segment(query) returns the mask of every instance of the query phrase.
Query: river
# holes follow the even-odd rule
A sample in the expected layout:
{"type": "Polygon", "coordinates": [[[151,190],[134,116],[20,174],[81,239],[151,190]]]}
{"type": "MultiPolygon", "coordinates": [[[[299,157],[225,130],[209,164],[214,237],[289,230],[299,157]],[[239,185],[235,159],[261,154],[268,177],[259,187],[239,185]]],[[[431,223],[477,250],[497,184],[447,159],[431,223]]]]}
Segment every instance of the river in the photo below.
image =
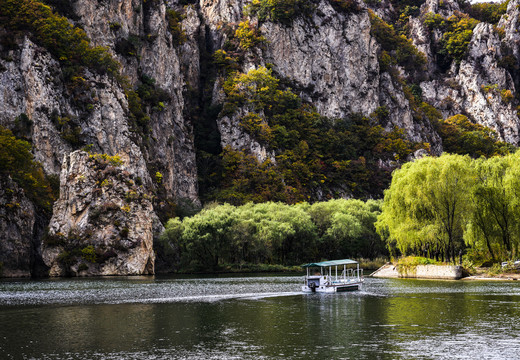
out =
{"type": "Polygon", "coordinates": [[[520,282],[504,282],[435,281],[367,278],[362,291],[337,294],[303,294],[299,292],[302,278],[294,276],[242,276],[210,277],[139,277],[117,278],[25,280],[0,280],[0,359],[324,359],[520,359],[520,282]]]}

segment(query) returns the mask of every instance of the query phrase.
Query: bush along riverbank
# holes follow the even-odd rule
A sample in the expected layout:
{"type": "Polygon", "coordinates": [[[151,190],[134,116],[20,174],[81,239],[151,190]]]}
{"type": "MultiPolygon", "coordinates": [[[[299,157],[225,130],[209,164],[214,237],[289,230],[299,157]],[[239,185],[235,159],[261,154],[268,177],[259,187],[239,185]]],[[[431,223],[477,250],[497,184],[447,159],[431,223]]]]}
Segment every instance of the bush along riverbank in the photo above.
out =
{"type": "MultiPolygon", "coordinates": [[[[203,272],[242,271],[250,269],[263,271],[271,268],[275,271],[279,271],[276,266],[291,267],[326,259],[356,258],[371,259],[383,258],[388,254],[385,245],[375,230],[374,224],[380,212],[381,201],[371,200],[365,201],[355,200],[332,200],[313,204],[303,203],[292,205],[271,202],[259,204],[250,203],[242,206],[233,206],[228,204],[208,206],[196,215],[182,219],[176,218],[169,220],[160,239],[155,245],[166,268],[176,272],[203,272]]],[[[370,268],[377,268],[385,259],[371,264],[366,259],[362,262],[370,268]]]]}
{"type": "MultiPolygon", "coordinates": [[[[240,273],[278,273],[303,274],[305,270],[299,265],[289,265],[254,263],[242,263],[228,264],[224,263],[219,265],[218,270],[205,271],[202,269],[197,270],[192,268],[182,269],[177,270],[176,273],[182,274],[201,273],[240,273]]],[[[352,260],[358,261],[366,276],[367,275],[383,266],[388,262],[388,258],[382,257],[378,257],[374,259],[356,258],[352,260]]]]}

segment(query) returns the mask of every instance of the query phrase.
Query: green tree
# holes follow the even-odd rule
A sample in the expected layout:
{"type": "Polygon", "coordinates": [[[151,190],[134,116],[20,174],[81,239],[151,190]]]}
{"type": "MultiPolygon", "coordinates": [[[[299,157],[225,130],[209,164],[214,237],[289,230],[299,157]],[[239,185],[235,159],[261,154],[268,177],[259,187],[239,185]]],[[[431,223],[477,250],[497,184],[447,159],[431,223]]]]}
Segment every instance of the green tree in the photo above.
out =
{"type": "Polygon", "coordinates": [[[45,175],[40,164],[35,161],[31,152],[31,144],[26,141],[17,139],[10,130],[0,126],[0,174],[4,176],[9,176],[23,188],[30,199],[42,208],[45,212],[50,213],[52,209],[52,205],[56,197],[49,181],[45,175]]]}
{"type": "Polygon", "coordinates": [[[488,251],[492,261],[498,256],[502,259],[508,259],[514,244],[518,243],[518,235],[514,226],[516,217],[514,210],[514,196],[505,182],[507,171],[511,172],[511,167],[515,167],[512,155],[504,157],[494,157],[489,159],[481,158],[475,162],[477,181],[472,190],[472,200],[473,204],[469,219],[468,226],[464,236],[467,244],[480,251],[488,251]]]}
{"type": "Polygon", "coordinates": [[[351,257],[366,257],[372,258],[385,253],[384,244],[378,234],[376,233],[374,224],[381,211],[381,207],[382,201],[370,200],[365,202],[353,199],[348,200],[342,199],[338,199],[325,202],[319,202],[310,206],[308,212],[317,227],[319,239],[319,249],[320,256],[330,259],[334,258],[351,257]]]}
{"type": "Polygon", "coordinates": [[[520,151],[519,151],[507,157],[508,166],[505,172],[503,181],[506,192],[507,199],[510,201],[508,205],[512,208],[512,215],[514,222],[511,226],[513,235],[511,238],[511,250],[512,252],[508,258],[518,257],[519,253],[518,248],[520,244],[520,221],[517,220],[520,218],[520,151]]]}
{"type": "Polygon", "coordinates": [[[459,114],[444,120],[439,120],[438,132],[443,141],[444,151],[457,154],[463,155],[467,154],[474,158],[482,156],[490,157],[496,155],[505,155],[514,150],[514,146],[498,140],[496,132],[491,129],[481,125],[472,123],[466,116],[459,114]]]}
{"type": "Polygon", "coordinates": [[[455,259],[455,251],[463,246],[463,231],[465,227],[465,216],[470,206],[470,193],[474,183],[474,171],[469,156],[451,155],[446,154],[438,158],[426,157],[417,161],[405,164],[402,168],[394,172],[390,188],[385,193],[382,213],[378,218],[376,226],[379,233],[384,236],[389,244],[394,243],[402,253],[413,252],[418,252],[430,246],[443,251],[448,259],[455,259]]]}
{"type": "Polygon", "coordinates": [[[223,256],[229,251],[230,239],[232,232],[232,227],[236,220],[236,207],[226,204],[225,205],[204,209],[198,214],[192,217],[183,219],[183,228],[182,243],[185,248],[190,262],[190,266],[197,268],[216,270],[221,262],[223,256]]]}

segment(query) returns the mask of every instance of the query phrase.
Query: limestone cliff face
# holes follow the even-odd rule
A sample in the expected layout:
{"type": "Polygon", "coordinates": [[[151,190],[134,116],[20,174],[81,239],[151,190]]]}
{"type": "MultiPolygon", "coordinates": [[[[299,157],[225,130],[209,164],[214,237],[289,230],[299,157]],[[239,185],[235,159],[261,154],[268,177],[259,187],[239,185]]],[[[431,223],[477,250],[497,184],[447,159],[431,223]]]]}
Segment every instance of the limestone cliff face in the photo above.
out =
{"type": "Polygon", "coordinates": [[[187,112],[184,96],[189,87],[197,87],[199,71],[198,67],[199,51],[198,47],[199,19],[193,7],[181,10],[186,14],[183,24],[186,41],[178,41],[168,29],[166,3],[155,1],[144,2],[136,0],[111,0],[100,3],[96,1],[78,1],[74,3],[74,10],[79,18],[78,23],[82,25],[94,44],[109,47],[123,66],[123,72],[135,85],[144,76],[154,79],[156,86],[166,92],[169,97],[161,110],[150,113],[150,133],[143,154],[148,166],[163,174],[162,184],[166,189],[169,196],[179,198],[186,198],[197,201],[196,168],[192,126],[183,114],[187,112]],[[124,44],[131,47],[131,51],[120,50],[124,44]]]}
{"type": "Polygon", "coordinates": [[[8,177],[1,177],[0,183],[0,276],[9,277],[30,277],[32,266],[31,260],[33,259],[33,233],[36,220],[35,208],[16,183],[8,177]]]}
{"type": "Polygon", "coordinates": [[[153,248],[154,231],[160,231],[162,226],[154,212],[151,200],[151,194],[143,185],[135,166],[128,162],[98,154],[91,155],[82,151],[76,151],[64,157],[60,179],[60,197],[54,206],[53,216],[49,225],[49,233],[43,244],[43,260],[50,269],[49,276],[77,275],[81,276],[102,275],[128,275],[153,274],[155,256],[153,248]]]}
{"type": "MultiPolygon", "coordinates": [[[[270,64],[277,76],[287,81],[293,90],[305,101],[314,105],[320,114],[333,118],[343,118],[355,112],[368,116],[379,107],[386,106],[389,110],[389,119],[382,125],[389,131],[395,126],[404,129],[410,139],[417,142],[430,142],[434,150],[440,151],[440,139],[429,125],[414,120],[411,107],[400,84],[393,80],[388,73],[381,72],[377,56],[380,46],[370,34],[371,26],[366,6],[362,1],[358,2],[359,11],[343,12],[335,10],[328,0],[316,1],[316,9],[311,18],[297,17],[289,24],[266,21],[258,28],[266,40],[262,50],[247,55],[242,68],[243,73],[253,68],[270,64]]],[[[213,51],[221,47],[227,39],[221,30],[222,25],[228,23],[235,24],[246,19],[243,9],[249,1],[220,0],[218,1],[201,1],[201,10],[209,29],[210,36],[214,44],[213,51]]],[[[261,160],[265,160],[267,154],[265,148],[240,131],[237,120],[226,116],[218,120],[222,135],[222,146],[228,146],[242,150],[249,149],[261,160]]],[[[388,15],[393,9],[390,3],[384,2],[375,10],[383,16],[388,15]]],[[[253,17],[252,22],[259,21],[253,17]]]]}
{"type": "Polygon", "coordinates": [[[265,62],[274,64],[276,72],[283,78],[289,79],[299,91],[303,99],[313,104],[322,115],[334,118],[340,118],[352,113],[371,114],[379,104],[379,94],[380,74],[377,56],[377,44],[370,34],[371,25],[367,11],[354,12],[346,14],[337,12],[328,1],[321,1],[317,6],[317,10],[311,21],[301,18],[296,19],[291,26],[266,21],[260,29],[262,33],[267,39],[265,62]]]}
{"type": "Polygon", "coordinates": [[[450,77],[421,84],[425,98],[442,112],[444,117],[447,117],[462,113],[468,114],[474,121],[493,129],[506,141],[518,145],[519,137],[520,121],[517,116],[515,103],[505,95],[506,90],[515,93],[515,87],[512,77],[504,68],[500,67],[498,63],[502,56],[500,40],[490,24],[479,23],[473,31],[473,37],[468,49],[468,55],[458,66],[454,66],[450,73],[450,77]]]}
{"type": "Polygon", "coordinates": [[[166,99],[148,112],[149,118],[146,137],[132,129],[129,104],[122,82],[106,75],[99,75],[88,70],[71,84],[59,62],[47,50],[35,44],[26,35],[15,39],[17,46],[1,50],[0,65],[0,125],[14,130],[18,117],[28,119],[29,132],[23,135],[31,140],[35,159],[42,163],[46,174],[59,175],[63,159],[74,150],[87,145],[91,151],[113,155],[117,154],[127,163],[132,164],[133,172],[147,190],[161,190],[162,196],[172,199],[186,199],[198,203],[197,176],[192,126],[186,116],[187,111],[184,97],[191,83],[195,89],[198,85],[199,18],[193,8],[185,10],[184,27],[185,41],[177,45],[169,32],[165,4],[157,2],[127,1],[76,1],[71,5],[75,13],[74,22],[86,30],[94,45],[106,46],[120,62],[130,88],[137,88],[143,79],[149,79],[166,99]]]}
{"type": "Polygon", "coordinates": [[[411,19],[411,36],[416,46],[427,55],[430,79],[421,83],[424,99],[429,103],[441,111],[444,118],[463,113],[468,116],[475,122],[495,130],[501,139],[516,145],[519,141],[520,120],[517,115],[515,96],[516,91],[515,82],[510,72],[503,67],[503,60],[508,54],[508,50],[519,49],[514,39],[518,36],[511,22],[515,22],[518,16],[517,1],[513,1],[509,4],[507,12],[496,27],[490,24],[480,23],[473,29],[473,34],[465,55],[459,63],[454,61],[451,66],[445,74],[438,74],[439,70],[435,63],[432,47],[439,44],[443,34],[437,29],[430,31],[423,25],[423,19],[429,13],[438,14],[447,19],[461,10],[457,2],[449,1],[428,0],[422,7],[420,17],[411,19]],[[502,39],[500,33],[495,29],[503,29],[505,34],[502,39]]]}
{"type": "Polygon", "coordinates": [[[9,56],[13,61],[2,61],[2,65],[6,70],[0,73],[0,101],[2,108],[0,115],[0,124],[8,128],[12,128],[16,117],[23,113],[31,119],[33,124],[31,134],[36,160],[41,162],[46,172],[53,174],[59,173],[62,156],[70,151],[71,147],[59,136],[59,132],[52,123],[50,116],[53,110],[58,109],[65,113],[72,112],[71,107],[64,98],[65,89],[60,79],[61,72],[59,63],[44,49],[37,46],[26,37],[21,43],[19,49],[8,51],[9,56]]]}

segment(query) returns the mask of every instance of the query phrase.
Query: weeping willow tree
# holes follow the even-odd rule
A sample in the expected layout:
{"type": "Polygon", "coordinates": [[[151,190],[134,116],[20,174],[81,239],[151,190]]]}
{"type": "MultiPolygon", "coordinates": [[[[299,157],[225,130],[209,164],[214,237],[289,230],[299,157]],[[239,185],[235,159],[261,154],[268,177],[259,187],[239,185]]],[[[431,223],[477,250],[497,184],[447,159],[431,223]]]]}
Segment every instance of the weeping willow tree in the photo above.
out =
{"type": "MultiPolygon", "coordinates": [[[[515,162],[512,156],[496,157],[488,159],[481,158],[475,161],[477,180],[471,192],[472,209],[464,237],[466,242],[476,254],[487,252],[493,261],[498,257],[503,258],[505,254],[511,253],[515,235],[515,225],[514,198],[511,186],[505,183],[506,179],[506,174],[515,168],[515,162]]],[[[487,256],[479,256],[483,259],[487,256]]]]}
{"type": "Polygon", "coordinates": [[[510,220],[508,229],[510,236],[508,239],[510,240],[510,249],[511,253],[508,257],[509,259],[519,257],[520,233],[520,154],[520,150],[515,153],[506,157],[507,167],[504,173],[503,185],[505,189],[505,198],[508,206],[506,214],[510,220]]]}
{"type": "Polygon", "coordinates": [[[406,164],[400,169],[394,172],[390,188],[385,191],[384,201],[381,214],[378,218],[376,228],[379,234],[385,238],[390,247],[395,246],[404,254],[409,253],[420,253],[427,250],[430,254],[440,253],[455,261],[456,251],[463,248],[463,234],[468,212],[471,208],[471,190],[475,180],[474,169],[470,156],[450,155],[446,154],[438,158],[428,157],[406,164]]]}

